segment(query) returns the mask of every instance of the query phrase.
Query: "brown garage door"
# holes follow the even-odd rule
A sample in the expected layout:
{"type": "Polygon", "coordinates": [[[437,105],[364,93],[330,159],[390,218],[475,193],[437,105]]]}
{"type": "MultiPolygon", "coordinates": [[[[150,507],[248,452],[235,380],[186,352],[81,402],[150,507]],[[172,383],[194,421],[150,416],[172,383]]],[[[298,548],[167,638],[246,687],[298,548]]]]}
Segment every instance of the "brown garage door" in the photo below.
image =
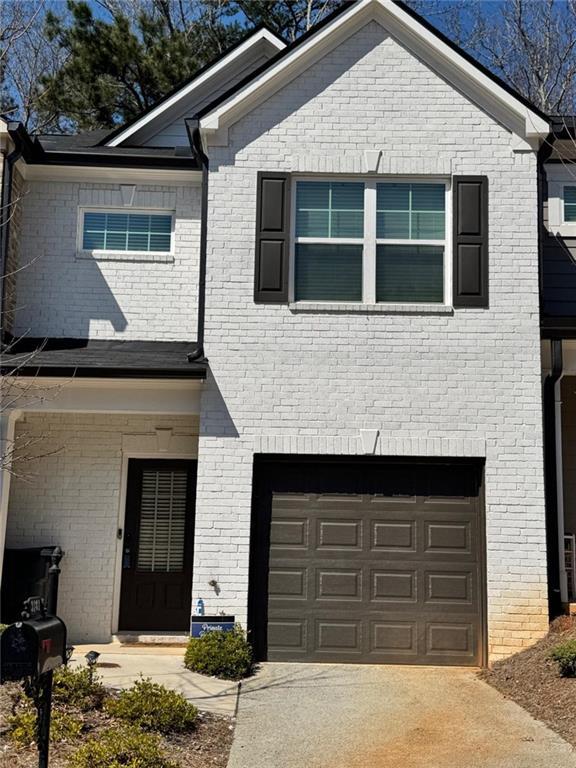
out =
{"type": "MultiPolygon", "coordinates": [[[[270,514],[267,612],[267,658],[271,660],[477,665],[482,663],[482,531],[478,471],[468,465],[364,465],[365,493],[356,491],[362,484],[362,468],[356,466],[351,483],[347,467],[307,465],[305,471],[313,474],[312,492],[271,488],[269,496],[270,514]],[[327,472],[333,473],[326,485],[326,492],[319,491],[323,476],[327,480],[327,472]],[[336,490],[340,481],[342,492],[336,490]]],[[[296,485],[307,487],[301,476],[296,485]]]]}

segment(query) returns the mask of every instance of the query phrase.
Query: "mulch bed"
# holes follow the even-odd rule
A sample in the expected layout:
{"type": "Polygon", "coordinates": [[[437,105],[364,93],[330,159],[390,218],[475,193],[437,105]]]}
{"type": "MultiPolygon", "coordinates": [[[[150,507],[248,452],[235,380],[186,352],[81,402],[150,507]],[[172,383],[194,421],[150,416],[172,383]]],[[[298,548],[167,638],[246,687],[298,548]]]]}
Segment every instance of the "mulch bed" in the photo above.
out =
{"type": "Polygon", "coordinates": [[[549,659],[550,650],[560,643],[576,637],[576,617],[561,617],[551,624],[549,634],[534,646],[494,665],[493,669],[483,671],[479,676],[508,698],[513,700],[560,735],[568,742],[576,747],[576,678],[561,678],[556,663],[549,659]]]}
{"type": "MultiPolygon", "coordinates": [[[[188,733],[168,735],[162,738],[167,756],[172,760],[180,763],[183,768],[226,768],[233,737],[234,719],[201,712],[194,729],[188,733]]],[[[0,686],[0,767],[5,768],[37,768],[38,757],[35,743],[25,748],[13,745],[8,738],[7,719],[12,712],[12,705],[20,690],[20,685],[8,683],[0,686]]],[[[84,723],[84,730],[82,736],[72,743],[59,742],[50,744],[50,768],[66,768],[68,756],[73,752],[90,736],[96,735],[101,731],[117,722],[102,712],[96,711],[81,713],[74,711],[75,717],[81,717],[84,723]]]]}

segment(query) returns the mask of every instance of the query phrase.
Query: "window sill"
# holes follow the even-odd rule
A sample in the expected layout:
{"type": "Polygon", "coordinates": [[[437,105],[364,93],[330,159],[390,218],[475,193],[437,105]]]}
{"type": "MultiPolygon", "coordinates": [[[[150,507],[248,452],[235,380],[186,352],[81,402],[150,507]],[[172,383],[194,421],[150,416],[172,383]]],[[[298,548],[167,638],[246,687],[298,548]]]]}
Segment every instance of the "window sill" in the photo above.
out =
{"type": "Polygon", "coordinates": [[[76,260],[109,261],[141,262],[150,263],[174,263],[174,254],[152,252],[148,253],[144,252],[115,251],[77,251],[76,256],[76,260]]]}
{"type": "Polygon", "coordinates": [[[297,301],[288,303],[288,307],[293,313],[305,312],[354,313],[395,314],[424,315],[450,315],[454,313],[453,307],[448,305],[424,303],[390,304],[382,303],[374,304],[352,303],[297,301]]]}
{"type": "Polygon", "coordinates": [[[570,223],[565,223],[561,224],[556,224],[548,226],[549,233],[551,236],[562,237],[569,239],[576,238],[576,224],[570,223]]]}

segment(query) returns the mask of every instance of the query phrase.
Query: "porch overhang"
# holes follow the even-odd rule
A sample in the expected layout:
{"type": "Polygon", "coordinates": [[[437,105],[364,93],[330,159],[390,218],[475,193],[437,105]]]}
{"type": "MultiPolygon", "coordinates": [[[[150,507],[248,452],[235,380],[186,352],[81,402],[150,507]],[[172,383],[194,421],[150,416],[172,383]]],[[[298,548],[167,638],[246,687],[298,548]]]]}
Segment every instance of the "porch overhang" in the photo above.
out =
{"type": "Polygon", "coordinates": [[[137,341],[59,338],[23,338],[8,343],[3,351],[0,372],[5,376],[27,376],[75,378],[170,379],[195,379],[202,380],[206,378],[207,364],[204,360],[189,362],[187,357],[193,345],[188,342],[137,341]]]}

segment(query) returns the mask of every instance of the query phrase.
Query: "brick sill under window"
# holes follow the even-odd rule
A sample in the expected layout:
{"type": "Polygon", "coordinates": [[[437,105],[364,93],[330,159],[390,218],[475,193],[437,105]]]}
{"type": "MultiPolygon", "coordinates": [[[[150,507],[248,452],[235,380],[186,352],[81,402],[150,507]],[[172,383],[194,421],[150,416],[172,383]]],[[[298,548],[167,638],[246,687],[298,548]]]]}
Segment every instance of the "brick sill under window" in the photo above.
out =
{"type": "Polygon", "coordinates": [[[76,251],[76,260],[111,261],[144,262],[149,263],[174,263],[174,254],[153,252],[138,252],[120,251],[116,252],[112,251],[76,251]]]}
{"type": "Polygon", "coordinates": [[[289,310],[296,313],[302,312],[374,313],[381,314],[406,314],[451,315],[454,311],[452,306],[440,304],[424,303],[391,304],[381,303],[375,304],[327,302],[318,302],[298,301],[288,303],[289,310]]]}

